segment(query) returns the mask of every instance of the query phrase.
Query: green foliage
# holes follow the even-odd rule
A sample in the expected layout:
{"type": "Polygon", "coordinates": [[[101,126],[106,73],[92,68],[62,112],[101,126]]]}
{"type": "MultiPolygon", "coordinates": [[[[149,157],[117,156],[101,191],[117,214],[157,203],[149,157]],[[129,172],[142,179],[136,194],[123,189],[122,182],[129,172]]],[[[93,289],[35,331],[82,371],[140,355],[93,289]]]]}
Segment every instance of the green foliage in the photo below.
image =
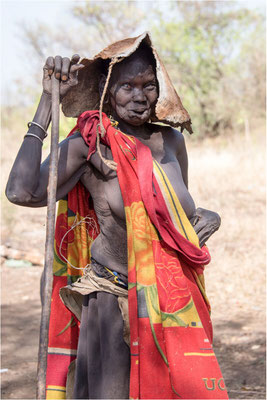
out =
{"type": "Polygon", "coordinates": [[[90,0],[85,3],[81,3],[78,5],[73,7],[72,11],[74,16],[87,27],[88,31],[90,31],[92,42],[96,41],[98,46],[102,47],[108,45],[113,41],[119,40],[127,37],[134,36],[136,29],[140,24],[140,22],[145,16],[144,12],[138,7],[138,3],[135,1],[90,1],[90,0]]]}
{"type": "MultiPolygon", "coordinates": [[[[210,1],[156,1],[152,2],[126,1],[99,1],[78,2],[72,7],[73,26],[60,25],[51,30],[43,25],[24,28],[24,37],[39,63],[39,73],[37,78],[40,86],[40,72],[46,56],[55,54],[70,55],[76,53],[89,58],[108,44],[117,40],[139,34],[145,30],[151,31],[154,44],[165,64],[176,89],[191,117],[195,134],[200,136],[209,135],[214,136],[235,128],[256,117],[265,117],[265,33],[264,16],[249,9],[245,8],[245,4],[234,2],[210,1]],[[60,51],[55,49],[57,44],[61,44],[60,51]]],[[[61,117],[61,138],[72,128],[74,122],[61,117]]]]}
{"type": "MultiPolygon", "coordinates": [[[[251,87],[251,71],[247,71],[247,78],[242,72],[244,68],[242,52],[253,62],[250,55],[252,49],[249,45],[254,35],[259,39],[259,43],[253,42],[253,53],[258,53],[259,63],[257,70],[257,79],[264,81],[264,63],[261,56],[263,38],[259,31],[263,26],[263,18],[251,11],[220,2],[176,2],[171,5],[171,13],[172,17],[167,20],[163,16],[154,24],[153,35],[160,49],[161,56],[168,65],[168,71],[182,99],[192,118],[194,131],[198,134],[218,135],[226,129],[235,127],[241,115],[250,107],[246,107],[240,92],[245,80],[251,87]]],[[[264,106],[263,93],[258,108],[262,110],[264,106]]]]}

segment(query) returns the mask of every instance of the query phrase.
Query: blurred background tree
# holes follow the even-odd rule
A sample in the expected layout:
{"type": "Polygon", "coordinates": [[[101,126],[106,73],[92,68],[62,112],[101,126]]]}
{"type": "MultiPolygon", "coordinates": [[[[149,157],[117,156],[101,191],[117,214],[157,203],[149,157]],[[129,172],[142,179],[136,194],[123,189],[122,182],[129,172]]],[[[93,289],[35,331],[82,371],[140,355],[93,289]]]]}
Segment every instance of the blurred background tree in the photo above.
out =
{"type": "Polygon", "coordinates": [[[216,135],[235,128],[244,118],[249,119],[256,116],[262,116],[265,108],[265,85],[261,84],[265,81],[264,23],[264,16],[243,8],[239,4],[230,2],[176,2],[171,4],[170,18],[167,20],[162,16],[154,29],[154,36],[159,46],[161,55],[168,65],[168,69],[175,85],[191,115],[196,133],[203,135],[216,135]]]}
{"type": "MultiPolygon", "coordinates": [[[[246,8],[244,3],[216,1],[168,1],[164,2],[116,1],[88,1],[75,3],[71,9],[73,20],[80,22],[73,27],[60,24],[52,29],[43,24],[21,26],[23,40],[27,42],[32,56],[35,80],[34,87],[39,83],[36,101],[39,96],[42,66],[48,55],[55,55],[55,44],[60,43],[63,56],[78,53],[83,57],[90,57],[110,43],[123,38],[139,34],[148,29],[158,50],[165,63],[176,88],[191,116],[196,137],[215,136],[238,129],[245,129],[249,136],[251,125],[264,118],[265,106],[265,16],[259,12],[246,8]]],[[[62,118],[61,134],[73,125],[73,121],[62,118]]],[[[32,90],[27,89],[32,97],[32,90]]]]}

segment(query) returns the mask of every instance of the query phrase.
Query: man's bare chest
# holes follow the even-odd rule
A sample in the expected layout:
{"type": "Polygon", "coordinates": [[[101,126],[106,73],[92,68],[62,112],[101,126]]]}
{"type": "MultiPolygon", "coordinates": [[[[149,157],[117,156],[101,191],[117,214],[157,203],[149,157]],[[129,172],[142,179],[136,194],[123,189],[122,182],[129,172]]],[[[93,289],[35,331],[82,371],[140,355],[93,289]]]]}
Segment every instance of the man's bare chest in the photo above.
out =
{"type": "MultiPolygon", "coordinates": [[[[89,191],[94,201],[100,206],[98,211],[102,214],[118,217],[125,220],[124,206],[118,179],[116,172],[109,169],[100,159],[96,152],[91,158],[87,171],[84,175],[82,181],[89,191]]],[[[194,207],[193,201],[183,181],[181,169],[177,158],[176,157],[174,149],[169,146],[165,143],[163,138],[157,135],[154,140],[148,140],[142,139],[141,142],[150,149],[152,158],[160,164],[166,174],[187,214],[191,214],[194,207]]],[[[107,147],[101,144],[101,151],[104,157],[108,159],[112,159],[112,155],[111,150],[107,147]]],[[[131,190],[131,184],[129,181],[129,190],[131,190]]]]}

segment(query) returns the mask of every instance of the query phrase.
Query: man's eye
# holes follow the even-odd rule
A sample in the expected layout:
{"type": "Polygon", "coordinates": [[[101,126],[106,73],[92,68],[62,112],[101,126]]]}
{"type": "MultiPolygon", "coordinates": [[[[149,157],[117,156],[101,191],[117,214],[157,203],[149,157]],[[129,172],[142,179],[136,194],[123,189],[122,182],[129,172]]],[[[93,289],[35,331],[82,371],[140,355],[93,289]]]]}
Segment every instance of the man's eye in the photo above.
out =
{"type": "Polygon", "coordinates": [[[127,90],[131,89],[131,88],[130,84],[126,83],[122,84],[121,88],[122,86],[122,88],[127,90]]]}
{"type": "Polygon", "coordinates": [[[150,83],[146,85],[145,88],[149,90],[153,90],[157,88],[155,87],[157,87],[155,83],[150,83]]]}

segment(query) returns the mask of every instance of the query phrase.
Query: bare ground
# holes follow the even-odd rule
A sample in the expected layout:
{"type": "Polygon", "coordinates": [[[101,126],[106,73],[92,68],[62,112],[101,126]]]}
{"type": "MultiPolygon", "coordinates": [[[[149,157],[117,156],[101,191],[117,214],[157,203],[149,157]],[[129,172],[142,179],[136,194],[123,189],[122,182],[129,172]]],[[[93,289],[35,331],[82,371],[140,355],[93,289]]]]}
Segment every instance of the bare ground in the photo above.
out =
{"type": "MultiPolygon", "coordinates": [[[[206,269],[206,280],[207,292],[211,302],[214,331],[214,347],[226,382],[230,399],[265,399],[265,393],[265,187],[264,164],[264,130],[259,130],[246,140],[241,134],[227,139],[207,140],[203,143],[188,143],[190,164],[190,191],[198,206],[218,211],[222,217],[222,227],[210,240],[209,245],[213,261],[206,269]]],[[[42,268],[38,266],[16,268],[14,264],[7,264],[6,258],[2,258],[2,394],[3,399],[35,399],[36,373],[40,314],[39,283],[42,268]]],[[[24,252],[24,258],[32,258],[32,248],[42,262],[44,249],[45,231],[45,210],[21,208],[8,204],[3,197],[2,206],[2,245],[24,252]]],[[[11,162],[3,156],[4,182],[11,162]]]]}

